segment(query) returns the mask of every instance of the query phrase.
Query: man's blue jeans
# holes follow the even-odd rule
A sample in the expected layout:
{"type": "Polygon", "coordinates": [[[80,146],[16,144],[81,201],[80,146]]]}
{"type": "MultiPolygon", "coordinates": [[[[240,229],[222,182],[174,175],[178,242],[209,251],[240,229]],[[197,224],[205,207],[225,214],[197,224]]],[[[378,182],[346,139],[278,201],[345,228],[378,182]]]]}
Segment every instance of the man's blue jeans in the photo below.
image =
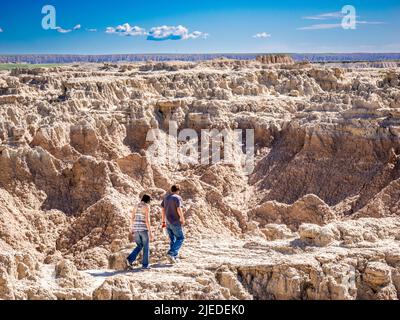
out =
{"type": "Polygon", "coordinates": [[[179,250],[181,247],[185,239],[183,231],[181,224],[167,224],[167,231],[170,238],[170,249],[168,252],[168,254],[176,258],[178,255],[179,250]]]}
{"type": "Polygon", "coordinates": [[[127,258],[130,264],[134,262],[141,251],[143,248],[143,257],[142,264],[144,268],[147,268],[149,264],[149,238],[148,231],[136,231],[134,235],[137,246],[127,258]]]}

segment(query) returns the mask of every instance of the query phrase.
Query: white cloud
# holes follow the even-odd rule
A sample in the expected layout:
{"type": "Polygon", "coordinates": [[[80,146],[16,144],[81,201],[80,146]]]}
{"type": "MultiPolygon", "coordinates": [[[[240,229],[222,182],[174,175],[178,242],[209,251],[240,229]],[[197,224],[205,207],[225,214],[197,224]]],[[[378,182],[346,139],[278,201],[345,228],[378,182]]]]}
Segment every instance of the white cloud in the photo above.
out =
{"type": "Polygon", "coordinates": [[[331,19],[342,18],[343,17],[343,13],[340,11],[336,12],[333,12],[320,14],[315,16],[308,16],[302,17],[302,19],[313,20],[327,20],[331,19]]]}
{"type": "Polygon", "coordinates": [[[342,27],[342,24],[340,23],[336,23],[338,24],[319,24],[303,27],[297,29],[300,30],[318,30],[329,29],[333,29],[342,27]]]}
{"type": "Polygon", "coordinates": [[[400,43],[390,43],[383,46],[383,47],[390,50],[400,50],[400,43]]]}
{"type": "Polygon", "coordinates": [[[90,29],[86,29],[86,31],[93,32],[97,32],[97,29],[93,28],[88,28],[90,29]]]}
{"type": "MultiPolygon", "coordinates": [[[[309,26],[297,28],[299,30],[322,30],[329,29],[342,28],[342,23],[327,23],[325,24],[317,24],[309,26]]],[[[375,21],[360,21],[356,20],[356,25],[381,25],[386,24],[385,22],[375,21]]]]}
{"type": "Polygon", "coordinates": [[[146,35],[146,31],[142,28],[137,26],[130,26],[129,23],[124,23],[126,24],[119,25],[116,27],[107,27],[106,32],[107,33],[112,34],[116,34],[124,36],[142,36],[146,35]]]}
{"type": "Polygon", "coordinates": [[[371,25],[381,25],[386,24],[385,22],[377,21],[358,21],[357,19],[356,23],[358,24],[371,25]]]}
{"type": "Polygon", "coordinates": [[[198,31],[195,31],[188,35],[188,38],[197,39],[195,38],[200,38],[200,37],[205,39],[209,37],[209,34],[207,33],[202,32],[198,31]]]}
{"type": "Polygon", "coordinates": [[[64,34],[81,29],[81,24],[79,24],[75,25],[72,29],[65,29],[61,27],[59,27],[59,26],[54,29],[58,31],[57,32],[64,34]]]}
{"type": "Polygon", "coordinates": [[[176,40],[182,40],[202,38],[207,38],[209,34],[198,31],[195,31],[190,33],[188,29],[182,25],[174,26],[168,26],[164,25],[164,26],[155,27],[151,28],[147,35],[147,40],[155,41],[176,40]]]}
{"type": "MultiPolygon", "coordinates": [[[[299,30],[321,30],[341,28],[342,26],[342,19],[347,15],[340,11],[336,12],[332,12],[319,14],[320,15],[302,17],[302,19],[311,20],[328,20],[332,21],[328,23],[315,24],[308,26],[297,28],[299,30]]],[[[384,22],[376,21],[362,21],[358,20],[359,16],[356,16],[355,18],[356,25],[376,25],[385,24],[384,22]]]]}
{"type": "Polygon", "coordinates": [[[60,33],[66,34],[64,33],[69,33],[73,30],[71,29],[64,29],[60,27],[56,27],[55,30],[56,30],[60,33]]]}
{"type": "Polygon", "coordinates": [[[0,33],[3,32],[4,32],[2,28],[0,28],[0,33]]]}
{"type": "Polygon", "coordinates": [[[191,32],[185,27],[181,25],[175,26],[160,26],[151,28],[148,32],[145,29],[138,26],[132,26],[128,23],[123,24],[115,27],[106,27],[106,33],[111,34],[117,34],[123,36],[146,36],[146,39],[152,41],[178,40],[182,40],[202,38],[207,38],[209,35],[206,33],[198,31],[191,32]]]}
{"type": "Polygon", "coordinates": [[[191,32],[185,27],[180,25],[178,26],[163,26],[151,28],[147,36],[147,40],[155,41],[176,40],[181,40],[196,39],[201,37],[203,38],[207,38],[208,34],[198,31],[191,32]]]}
{"type": "Polygon", "coordinates": [[[258,33],[254,35],[253,34],[253,38],[270,38],[271,36],[272,35],[265,32],[260,32],[262,33],[258,33]]]}

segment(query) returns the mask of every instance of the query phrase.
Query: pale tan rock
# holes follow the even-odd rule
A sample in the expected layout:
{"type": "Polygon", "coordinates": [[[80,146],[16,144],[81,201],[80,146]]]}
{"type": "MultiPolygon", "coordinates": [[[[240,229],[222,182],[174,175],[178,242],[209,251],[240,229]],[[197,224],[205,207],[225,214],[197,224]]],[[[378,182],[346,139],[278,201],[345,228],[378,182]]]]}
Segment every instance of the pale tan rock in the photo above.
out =
{"type": "Polygon", "coordinates": [[[120,250],[123,244],[123,241],[120,239],[116,239],[112,241],[111,246],[111,252],[116,252],[120,250]]]}
{"type": "Polygon", "coordinates": [[[267,64],[274,64],[278,63],[293,64],[294,62],[294,61],[290,56],[286,55],[276,55],[270,54],[272,55],[262,55],[257,57],[256,60],[262,63],[267,64]]]}
{"type": "MultiPolygon", "coordinates": [[[[65,259],[56,264],[55,269],[55,274],[58,285],[63,288],[77,288],[84,289],[89,283],[89,278],[86,274],[79,272],[73,262],[65,259]]],[[[78,297],[83,294],[82,293],[78,293],[78,297]]]]}
{"type": "Polygon", "coordinates": [[[221,286],[227,288],[229,291],[230,295],[239,299],[248,299],[251,297],[250,296],[243,287],[241,283],[239,281],[237,276],[228,269],[222,267],[221,269],[217,270],[216,275],[217,280],[221,286]]]}
{"type": "Polygon", "coordinates": [[[15,298],[14,293],[14,287],[10,278],[10,277],[4,270],[0,269],[0,299],[7,300],[12,300],[15,298]]]}
{"type": "Polygon", "coordinates": [[[37,287],[31,287],[26,290],[27,298],[29,300],[55,300],[57,299],[55,295],[49,290],[45,288],[37,287]]]}
{"type": "MultiPolygon", "coordinates": [[[[288,55],[264,55],[252,61],[221,59],[211,61],[68,65],[55,68],[24,68],[0,73],[0,298],[9,299],[359,299],[395,299],[399,297],[399,265],[398,250],[400,237],[399,202],[400,73],[395,62],[314,65],[295,62],[288,55]],[[173,139],[167,135],[169,120],[177,121],[179,129],[254,129],[255,149],[254,171],[247,177],[243,172],[244,154],[237,152],[230,163],[204,164],[187,163],[176,166],[151,159],[147,134],[150,129],[161,129],[162,133],[155,141],[161,152],[172,151],[163,143],[173,139]],[[156,267],[149,272],[126,272],[125,259],[135,245],[129,243],[131,211],[145,192],[152,196],[151,222],[156,239],[151,244],[151,264],[156,267]],[[186,240],[181,253],[181,263],[172,267],[167,264],[168,239],[162,235],[159,203],[174,182],[181,184],[186,218],[186,240]]],[[[224,141],[221,151],[227,149],[224,141]]]]}
{"type": "Polygon", "coordinates": [[[299,228],[300,239],[308,243],[313,244],[319,246],[326,246],[330,244],[336,240],[340,240],[340,234],[338,230],[332,225],[321,227],[317,225],[307,224],[302,224],[299,228]]]}
{"type": "Polygon", "coordinates": [[[273,240],[290,238],[294,237],[294,235],[290,229],[285,225],[273,224],[269,224],[260,230],[266,236],[267,240],[273,240]]]}
{"type": "MultiPolygon", "coordinates": [[[[112,254],[109,257],[109,267],[110,269],[119,270],[123,270],[127,269],[127,264],[126,260],[130,253],[132,252],[133,248],[131,249],[125,249],[112,254]]],[[[133,244],[132,247],[134,246],[133,244]]]]}
{"type": "Polygon", "coordinates": [[[323,224],[331,221],[335,219],[335,214],[327,204],[316,196],[314,195],[307,195],[291,205],[287,205],[275,202],[267,202],[253,209],[249,213],[250,217],[261,223],[261,226],[270,223],[285,223],[292,230],[296,230],[300,224],[305,222],[323,224]]]}
{"type": "Polygon", "coordinates": [[[391,271],[390,267],[383,263],[377,262],[371,262],[369,263],[368,263],[365,269],[363,276],[363,280],[369,285],[376,288],[379,287],[383,287],[389,284],[391,280],[391,271]]]}

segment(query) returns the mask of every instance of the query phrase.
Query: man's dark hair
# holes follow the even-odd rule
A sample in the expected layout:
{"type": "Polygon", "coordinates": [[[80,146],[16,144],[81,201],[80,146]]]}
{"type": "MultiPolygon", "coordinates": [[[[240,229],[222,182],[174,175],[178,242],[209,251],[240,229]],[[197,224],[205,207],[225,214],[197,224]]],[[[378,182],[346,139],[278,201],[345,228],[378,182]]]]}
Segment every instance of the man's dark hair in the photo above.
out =
{"type": "Polygon", "coordinates": [[[175,193],[176,192],[180,191],[180,186],[178,185],[173,185],[171,188],[171,192],[175,193]]]}
{"type": "Polygon", "coordinates": [[[149,195],[145,194],[144,196],[143,194],[141,201],[146,203],[146,204],[150,203],[151,199],[151,197],[149,195]]]}

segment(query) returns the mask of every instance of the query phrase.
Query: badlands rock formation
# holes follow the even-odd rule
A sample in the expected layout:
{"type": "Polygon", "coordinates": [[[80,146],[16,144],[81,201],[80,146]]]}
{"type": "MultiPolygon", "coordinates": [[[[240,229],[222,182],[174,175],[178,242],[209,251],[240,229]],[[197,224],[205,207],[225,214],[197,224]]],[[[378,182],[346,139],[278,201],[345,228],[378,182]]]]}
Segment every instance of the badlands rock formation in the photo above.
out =
{"type": "Polygon", "coordinates": [[[267,55],[262,55],[257,57],[256,60],[262,63],[267,64],[277,64],[275,63],[284,64],[293,64],[294,62],[293,58],[287,55],[281,54],[280,55],[274,54],[271,54],[267,55]]]}
{"type": "Polygon", "coordinates": [[[400,290],[400,70],[369,67],[342,68],[294,62],[283,57],[263,57],[255,61],[218,60],[203,62],[71,65],[46,69],[17,69],[0,75],[0,299],[399,299],[400,290]],[[145,139],[149,130],[159,128],[166,138],[169,120],[177,121],[178,129],[255,129],[255,168],[251,175],[244,175],[239,154],[234,163],[168,165],[154,162],[149,155],[151,144],[145,139]],[[144,272],[124,270],[124,258],[133,246],[129,241],[129,211],[144,191],[153,196],[152,224],[156,226],[156,240],[151,244],[153,270],[144,272]],[[179,265],[171,266],[166,263],[165,253],[169,242],[161,234],[159,204],[172,182],[181,184],[187,219],[186,240],[179,265]]]}

